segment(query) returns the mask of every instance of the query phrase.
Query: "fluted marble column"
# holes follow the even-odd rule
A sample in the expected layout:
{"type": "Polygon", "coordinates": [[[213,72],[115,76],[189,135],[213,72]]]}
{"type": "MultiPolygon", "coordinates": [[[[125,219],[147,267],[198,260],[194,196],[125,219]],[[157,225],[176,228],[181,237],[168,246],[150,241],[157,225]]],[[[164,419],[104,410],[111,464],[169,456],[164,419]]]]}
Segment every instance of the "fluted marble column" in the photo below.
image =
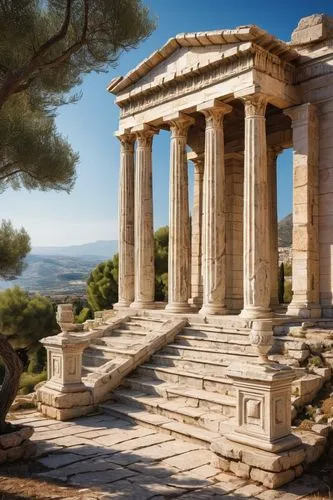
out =
{"type": "Polygon", "coordinates": [[[131,306],[135,308],[151,308],[154,304],[155,276],[154,267],[154,249],[153,226],[153,206],[152,183],[152,139],[157,130],[147,125],[131,129],[135,134],[137,139],[135,177],[135,299],[131,306]]]}
{"type": "Polygon", "coordinates": [[[265,115],[267,102],[265,97],[258,94],[245,99],[245,146],[244,177],[244,306],[241,316],[248,318],[264,318],[271,315],[270,308],[271,282],[270,253],[268,226],[268,195],[267,172],[267,153],[265,115]]]}
{"type": "Polygon", "coordinates": [[[194,163],[194,182],[193,197],[194,201],[193,205],[192,216],[191,245],[191,294],[190,303],[201,307],[203,298],[202,271],[202,212],[203,190],[204,159],[204,155],[198,155],[195,153],[189,153],[188,157],[194,163]]]}
{"type": "Polygon", "coordinates": [[[230,112],[232,108],[227,104],[217,101],[211,101],[197,107],[197,110],[203,113],[206,119],[205,140],[205,151],[203,195],[202,247],[203,305],[200,311],[201,314],[226,314],[226,309],[225,305],[226,287],[226,249],[225,226],[225,183],[223,118],[226,113],[230,112]]]}
{"type": "Polygon", "coordinates": [[[127,133],[122,134],[118,133],[116,135],[120,141],[121,145],[121,158],[119,190],[119,261],[118,284],[118,300],[117,307],[128,307],[134,299],[134,149],[135,135],[127,133]]]}
{"type": "Polygon", "coordinates": [[[269,230],[270,252],[271,280],[271,289],[270,306],[273,308],[279,305],[278,294],[278,273],[279,267],[278,244],[278,225],[277,202],[277,158],[282,149],[278,147],[273,147],[269,146],[267,149],[267,172],[269,196],[268,211],[269,209],[269,230]]]}
{"type": "Polygon", "coordinates": [[[189,214],[188,189],[188,172],[186,148],[187,138],[187,132],[190,125],[194,123],[194,119],[181,113],[178,113],[165,119],[170,125],[171,134],[170,151],[170,176],[169,199],[169,244],[168,267],[168,302],[166,309],[171,312],[179,313],[188,311],[190,307],[188,303],[190,292],[190,237],[189,214]]]}

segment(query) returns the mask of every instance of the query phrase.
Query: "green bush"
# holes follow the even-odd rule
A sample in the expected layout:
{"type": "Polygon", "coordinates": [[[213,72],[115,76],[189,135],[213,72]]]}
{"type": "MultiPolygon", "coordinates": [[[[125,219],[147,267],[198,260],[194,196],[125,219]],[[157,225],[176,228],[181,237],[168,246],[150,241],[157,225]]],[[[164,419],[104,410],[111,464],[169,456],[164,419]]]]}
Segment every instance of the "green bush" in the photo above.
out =
{"type": "Polygon", "coordinates": [[[20,379],[18,394],[23,395],[33,392],[35,385],[47,379],[47,375],[46,371],[44,371],[40,373],[33,373],[23,372],[20,379]]]}
{"type": "Polygon", "coordinates": [[[284,291],[284,303],[286,304],[291,302],[292,298],[292,285],[291,281],[287,280],[285,280],[284,291]]]}
{"type": "Polygon", "coordinates": [[[75,323],[79,323],[81,324],[85,322],[86,320],[94,318],[93,317],[93,315],[89,307],[84,307],[81,311],[76,317],[75,315],[75,323]]]}

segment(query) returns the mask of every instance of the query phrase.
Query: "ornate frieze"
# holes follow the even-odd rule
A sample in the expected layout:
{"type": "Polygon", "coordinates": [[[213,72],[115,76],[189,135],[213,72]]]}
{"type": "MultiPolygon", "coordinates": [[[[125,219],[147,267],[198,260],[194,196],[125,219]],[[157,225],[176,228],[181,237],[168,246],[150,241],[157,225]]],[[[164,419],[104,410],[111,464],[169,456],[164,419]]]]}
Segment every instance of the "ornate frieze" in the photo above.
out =
{"type": "Polygon", "coordinates": [[[120,116],[123,118],[160,104],[166,102],[174,100],[181,95],[185,95],[217,83],[249,69],[253,68],[253,54],[250,52],[234,60],[226,61],[220,61],[215,65],[210,66],[204,70],[200,69],[199,75],[198,70],[192,73],[186,79],[178,80],[174,79],[162,84],[163,88],[159,87],[151,88],[145,93],[140,94],[136,97],[129,97],[128,100],[122,102],[117,98],[117,102],[121,109],[120,116]]]}

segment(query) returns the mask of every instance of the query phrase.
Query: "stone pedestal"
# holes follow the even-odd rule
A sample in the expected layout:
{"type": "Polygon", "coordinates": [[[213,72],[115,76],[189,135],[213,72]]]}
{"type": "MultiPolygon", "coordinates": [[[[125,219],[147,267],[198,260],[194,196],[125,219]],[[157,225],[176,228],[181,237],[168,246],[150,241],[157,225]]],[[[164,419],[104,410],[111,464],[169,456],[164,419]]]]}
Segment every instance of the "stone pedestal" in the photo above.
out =
{"type": "Polygon", "coordinates": [[[292,120],[294,154],[293,159],[293,233],[292,256],[292,284],[293,294],[292,301],[288,308],[288,314],[306,318],[316,318],[321,316],[321,310],[319,302],[319,245],[318,222],[318,155],[319,133],[317,113],[314,105],[307,103],[284,111],[292,120]]]}
{"type": "Polygon", "coordinates": [[[153,135],[157,133],[156,129],[144,124],[131,130],[135,134],[137,139],[136,156],[135,181],[135,299],[131,306],[136,309],[154,308],[155,279],[154,262],[153,212],[152,173],[152,141],[153,135]]]}
{"type": "Polygon", "coordinates": [[[294,372],[289,366],[281,365],[269,361],[267,355],[272,345],[273,340],[272,321],[255,321],[252,326],[250,337],[251,344],[257,349],[258,359],[251,363],[232,363],[226,372],[228,377],[232,378],[236,393],[236,423],[237,427],[233,434],[227,437],[231,440],[253,446],[268,451],[276,452],[292,448],[298,444],[298,439],[291,434],[291,383],[294,377],[294,372]]]}
{"type": "Polygon", "coordinates": [[[71,304],[58,305],[57,318],[58,323],[64,331],[59,335],[43,338],[41,342],[47,350],[47,382],[37,390],[37,395],[38,407],[42,413],[52,418],[56,418],[60,420],[65,420],[89,413],[93,409],[92,402],[92,396],[82,381],[82,354],[84,349],[89,345],[89,341],[85,341],[78,335],[72,334],[67,331],[71,326],[74,328],[72,322],[74,318],[71,304]]]}
{"type": "Polygon", "coordinates": [[[268,222],[268,200],[267,167],[266,124],[265,116],[267,100],[265,96],[258,94],[245,98],[245,147],[244,170],[244,291],[244,306],[241,316],[247,318],[262,318],[271,316],[270,307],[271,285],[270,250],[267,234],[268,222]]]}
{"type": "Polygon", "coordinates": [[[188,301],[190,293],[190,236],[189,215],[188,192],[188,171],[186,150],[187,136],[187,132],[190,125],[194,123],[194,119],[181,113],[174,114],[163,119],[170,124],[171,135],[170,154],[170,179],[169,202],[169,244],[168,267],[168,303],[165,309],[169,312],[180,313],[191,310],[188,301]]]}
{"type": "Polygon", "coordinates": [[[118,303],[114,305],[118,308],[127,308],[134,301],[134,146],[135,136],[132,134],[116,134],[121,144],[121,162],[119,188],[119,261],[118,284],[118,303]]]}
{"type": "Polygon", "coordinates": [[[199,313],[206,315],[215,314],[226,314],[227,310],[225,305],[226,289],[226,246],[225,223],[225,183],[223,118],[225,114],[231,112],[232,108],[227,104],[214,100],[202,104],[196,108],[205,115],[206,122],[205,135],[205,155],[203,200],[202,243],[203,255],[202,262],[203,284],[203,305],[199,313]]]}

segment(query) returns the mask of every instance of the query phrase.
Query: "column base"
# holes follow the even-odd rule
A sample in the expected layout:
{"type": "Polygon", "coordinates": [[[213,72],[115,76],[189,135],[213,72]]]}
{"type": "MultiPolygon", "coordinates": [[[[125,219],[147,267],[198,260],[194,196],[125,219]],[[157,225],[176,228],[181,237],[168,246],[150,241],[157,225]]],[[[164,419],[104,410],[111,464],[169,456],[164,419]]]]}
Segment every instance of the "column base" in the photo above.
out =
{"type": "Polygon", "coordinates": [[[133,301],[128,301],[122,300],[113,305],[113,308],[116,310],[121,309],[125,309],[129,308],[132,302],[133,301]]]}
{"type": "Polygon", "coordinates": [[[155,302],[153,301],[135,301],[131,303],[129,307],[132,309],[141,309],[139,310],[146,309],[155,309],[155,302]]]}
{"type": "Polygon", "coordinates": [[[240,312],[239,316],[246,319],[260,319],[269,318],[273,316],[273,312],[269,309],[264,308],[259,306],[247,306],[240,312]]]}
{"type": "Polygon", "coordinates": [[[211,304],[203,304],[202,308],[199,310],[199,314],[202,315],[227,315],[229,311],[228,310],[225,306],[221,305],[211,304]]]}
{"type": "Polygon", "coordinates": [[[171,302],[173,303],[168,303],[165,308],[165,311],[175,313],[187,313],[191,311],[191,305],[186,302],[171,302]]]}
{"type": "Polygon", "coordinates": [[[297,316],[301,318],[307,319],[314,318],[320,318],[321,316],[321,308],[320,304],[308,304],[296,302],[291,302],[288,307],[287,312],[288,315],[297,316]]]}

